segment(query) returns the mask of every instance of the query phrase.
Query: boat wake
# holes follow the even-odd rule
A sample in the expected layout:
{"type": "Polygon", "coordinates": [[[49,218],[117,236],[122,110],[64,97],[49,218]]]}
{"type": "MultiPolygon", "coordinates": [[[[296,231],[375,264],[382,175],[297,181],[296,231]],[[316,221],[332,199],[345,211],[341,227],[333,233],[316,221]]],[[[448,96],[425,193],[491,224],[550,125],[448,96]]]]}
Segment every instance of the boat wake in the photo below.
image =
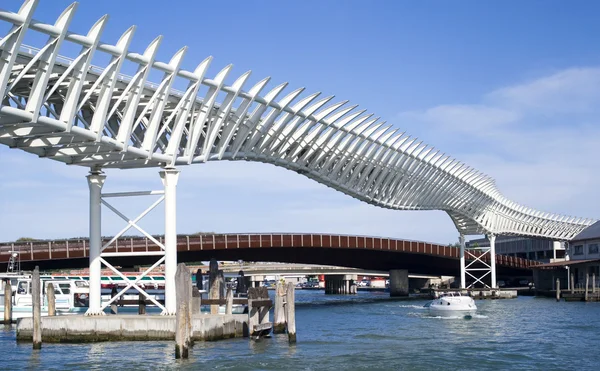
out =
{"type": "Polygon", "coordinates": [[[417,309],[421,310],[428,309],[422,305],[399,305],[398,307],[402,308],[406,308],[417,309]]]}
{"type": "Polygon", "coordinates": [[[462,320],[467,319],[465,320],[476,319],[485,319],[489,318],[489,317],[485,315],[475,314],[457,314],[455,315],[442,316],[440,315],[425,315],[421,316],[422,318],[435,319],[454,320],[458,320],[456,319],[462,320]]]}

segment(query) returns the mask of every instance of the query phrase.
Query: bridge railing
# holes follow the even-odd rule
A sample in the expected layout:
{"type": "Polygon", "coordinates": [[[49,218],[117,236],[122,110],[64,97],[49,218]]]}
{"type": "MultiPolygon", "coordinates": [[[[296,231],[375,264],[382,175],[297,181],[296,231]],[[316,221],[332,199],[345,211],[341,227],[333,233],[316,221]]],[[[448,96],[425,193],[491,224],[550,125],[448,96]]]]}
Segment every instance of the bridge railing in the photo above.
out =
{"type": "MultiPolygon", "coordinates": [[[[424,254],[439,257],[459,259],[459,248],[455,247],[423,242],[392,239],[378,237],[318,234],[211,234],[179,235],[177,241],[177,251],[219,250],[224,249],[247,248],[255,249],[276,247],[366,249],[370,250],[393,251],[414,254],[424,254]]],[[[0,244],[0,263],[9,262],[11,254],[17,253],[20,261],[31,261],[61,259],[86,258],[89,253],[89,240],[82,238],[77,239],[17,242],[0,244]]],[[[117,239],[104,250],[104,252],[141,252],[160,251],[160,247],[145,237],[122,237],[117,239]]],[[[519,268],[527,268],[540,264],[539,262],[512,256],[496,255],[496,264],[501,266],[519,268]]],[[[112,238],[104,237],[102,241],[103,246],[108,244],[112,238]]],[[[481,259],[489,263],[489,255],[485,254],[481,259]]],[[[483,254],[473,250],[472,255],[479,257],[483,254]]],[[[161,244],[164,236],[154,236],[161,244]]]]}

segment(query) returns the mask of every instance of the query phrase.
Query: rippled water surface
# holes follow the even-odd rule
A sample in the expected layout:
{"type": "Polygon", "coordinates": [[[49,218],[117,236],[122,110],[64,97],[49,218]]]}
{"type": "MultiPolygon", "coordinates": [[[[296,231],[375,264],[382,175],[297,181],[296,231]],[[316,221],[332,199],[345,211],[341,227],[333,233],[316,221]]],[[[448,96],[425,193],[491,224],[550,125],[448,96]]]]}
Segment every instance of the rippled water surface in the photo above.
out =
{"type": "Polygon", "coordinates": [[[389,299],[387,293],[360,293],[355,296],[327,296],[321,291],[300,291],[296,293],[297,306],[296,313],[298,344],[289,347],[286,334],[258,341],[240,339],[196,343],[188,360],[174,360],[174,342],[121,342],[86,344],[44,344],[41,351],[32,351],[30,343],[16,343],[14,328],[0,330],[1,369],[91,370],[198,369],[245,370],[393,370],[397,369],[426,370],[508,369],[517,370],[600,369],[600,303],[558,303],[550,299],[523,297],[513,300],[477,301],[479,309],[473,319],[431,317],[422,306],[426,301],[401,301],[389,299]]]}

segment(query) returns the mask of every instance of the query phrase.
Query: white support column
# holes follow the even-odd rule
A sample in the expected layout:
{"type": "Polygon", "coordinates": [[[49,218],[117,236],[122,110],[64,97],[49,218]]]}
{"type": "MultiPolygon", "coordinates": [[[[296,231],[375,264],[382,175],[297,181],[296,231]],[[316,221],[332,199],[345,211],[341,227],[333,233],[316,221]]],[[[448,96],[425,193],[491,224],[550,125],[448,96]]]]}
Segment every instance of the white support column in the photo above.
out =
{"type": "Polygon", "coordinates": [[[106,176],[99,170],[91,170],[87,177],[89,188],[90,201],[89,216],[89,307],[85,315],[105,315],[101,308],[101,263],[100,259],[101,249],[101,192],[106,176]]]}
{"type": "Polygon", "coordinates": [[[176,298],[175,275],[177,268],[177,241],[176,218],[176,188],[179,175],[179,171],[174,168],[166,168],[159,172],[164,186],[165,206],[165,238],[164,242],[165,250],[165,311],[161,314],[166,315],[175,315],[176,311],[176,298]]]}
{"type": "Polygon", "coordinates": [[[490,258],[491,280],[491,287],[493,288],[497,288],[496,273],[495,244],[496,236],[493,234],[489,234],[488,237],[490,244],[490,258]]]}
{"type": "Polygon", "coordinates": [[[460,280],[461,288],[464,289],[466,288],[466,276],[465,271],[466,273],[465,264],[465,238],[464,234],[461,233],[459,236],[460,250],[460,280]]]}

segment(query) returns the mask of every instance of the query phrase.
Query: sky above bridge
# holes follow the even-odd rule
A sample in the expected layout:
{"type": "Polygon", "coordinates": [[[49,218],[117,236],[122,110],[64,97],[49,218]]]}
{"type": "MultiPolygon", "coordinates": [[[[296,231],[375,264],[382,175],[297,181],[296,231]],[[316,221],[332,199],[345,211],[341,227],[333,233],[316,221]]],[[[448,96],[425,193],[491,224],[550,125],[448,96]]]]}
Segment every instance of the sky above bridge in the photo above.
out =
{"type": "MultiPolygon", "coordinates": [[[[228,83],[247,70],[253,71],[246,87],[270,75],[270,88],[287,80],[291,88],[306,87],[305,95],[318,91],[361,106],[402,130],[496,179],[499,190],[513,201],[544,211],[594,218],[600,217],[596,193],[600,178],[598,166],[600,79],[600,48],[594,36],[600,34],[599,3],[584,0],[574,3],[554,1],[457,2],[343,1],[234,1],[220,2],[128,0],[81,1],[70,30],[84,35],[101,15],[111,15],[102,40],[113,44],[132,23],[138,26],[130,49],[141,53],[156,36],[165,35],[156,59],[166,62],[184,45],[190,46],[182,67],[192,71],[208,54],[215,57],[207,76],[213,76],[230,62],[235,66],[228,83]]],[[[311,232],[361,234],[448,243],[457,241],[457,233],[448,215],[439,211],[392,211],[371,206],[287,170],[270,165],[244,162],[218,162],[182,167],[178,190],[178,232],[311,232]]],[[[0,146],[0,242],[24,237],[53,238],[88,235],[88,192],[85,168],[73,167],[0,146]]],[[[106,192],[162,188],[156,169],[107,171],[106,192]]],[[[69,2],[61,0],[41,0],[34,18],[52,24],[69,2]]],[[[153,200],[141,198],[113,202],[133,218],[153,200]]],[[[157,209],[139,224],[155,235],[163,233],[163,216],[157,209]]],[[[102,235],[113,235],[123,227],[118,218],[104,208],[102,235]]],[[[17,12],[22,1],[2,0],[0,8],[17,12]]],[[[5,35],[8,25],[0,23],[0,35],[5,35]]],[[[24,42],[36,43],[36,35],[31,35],[24,42]]]]}

